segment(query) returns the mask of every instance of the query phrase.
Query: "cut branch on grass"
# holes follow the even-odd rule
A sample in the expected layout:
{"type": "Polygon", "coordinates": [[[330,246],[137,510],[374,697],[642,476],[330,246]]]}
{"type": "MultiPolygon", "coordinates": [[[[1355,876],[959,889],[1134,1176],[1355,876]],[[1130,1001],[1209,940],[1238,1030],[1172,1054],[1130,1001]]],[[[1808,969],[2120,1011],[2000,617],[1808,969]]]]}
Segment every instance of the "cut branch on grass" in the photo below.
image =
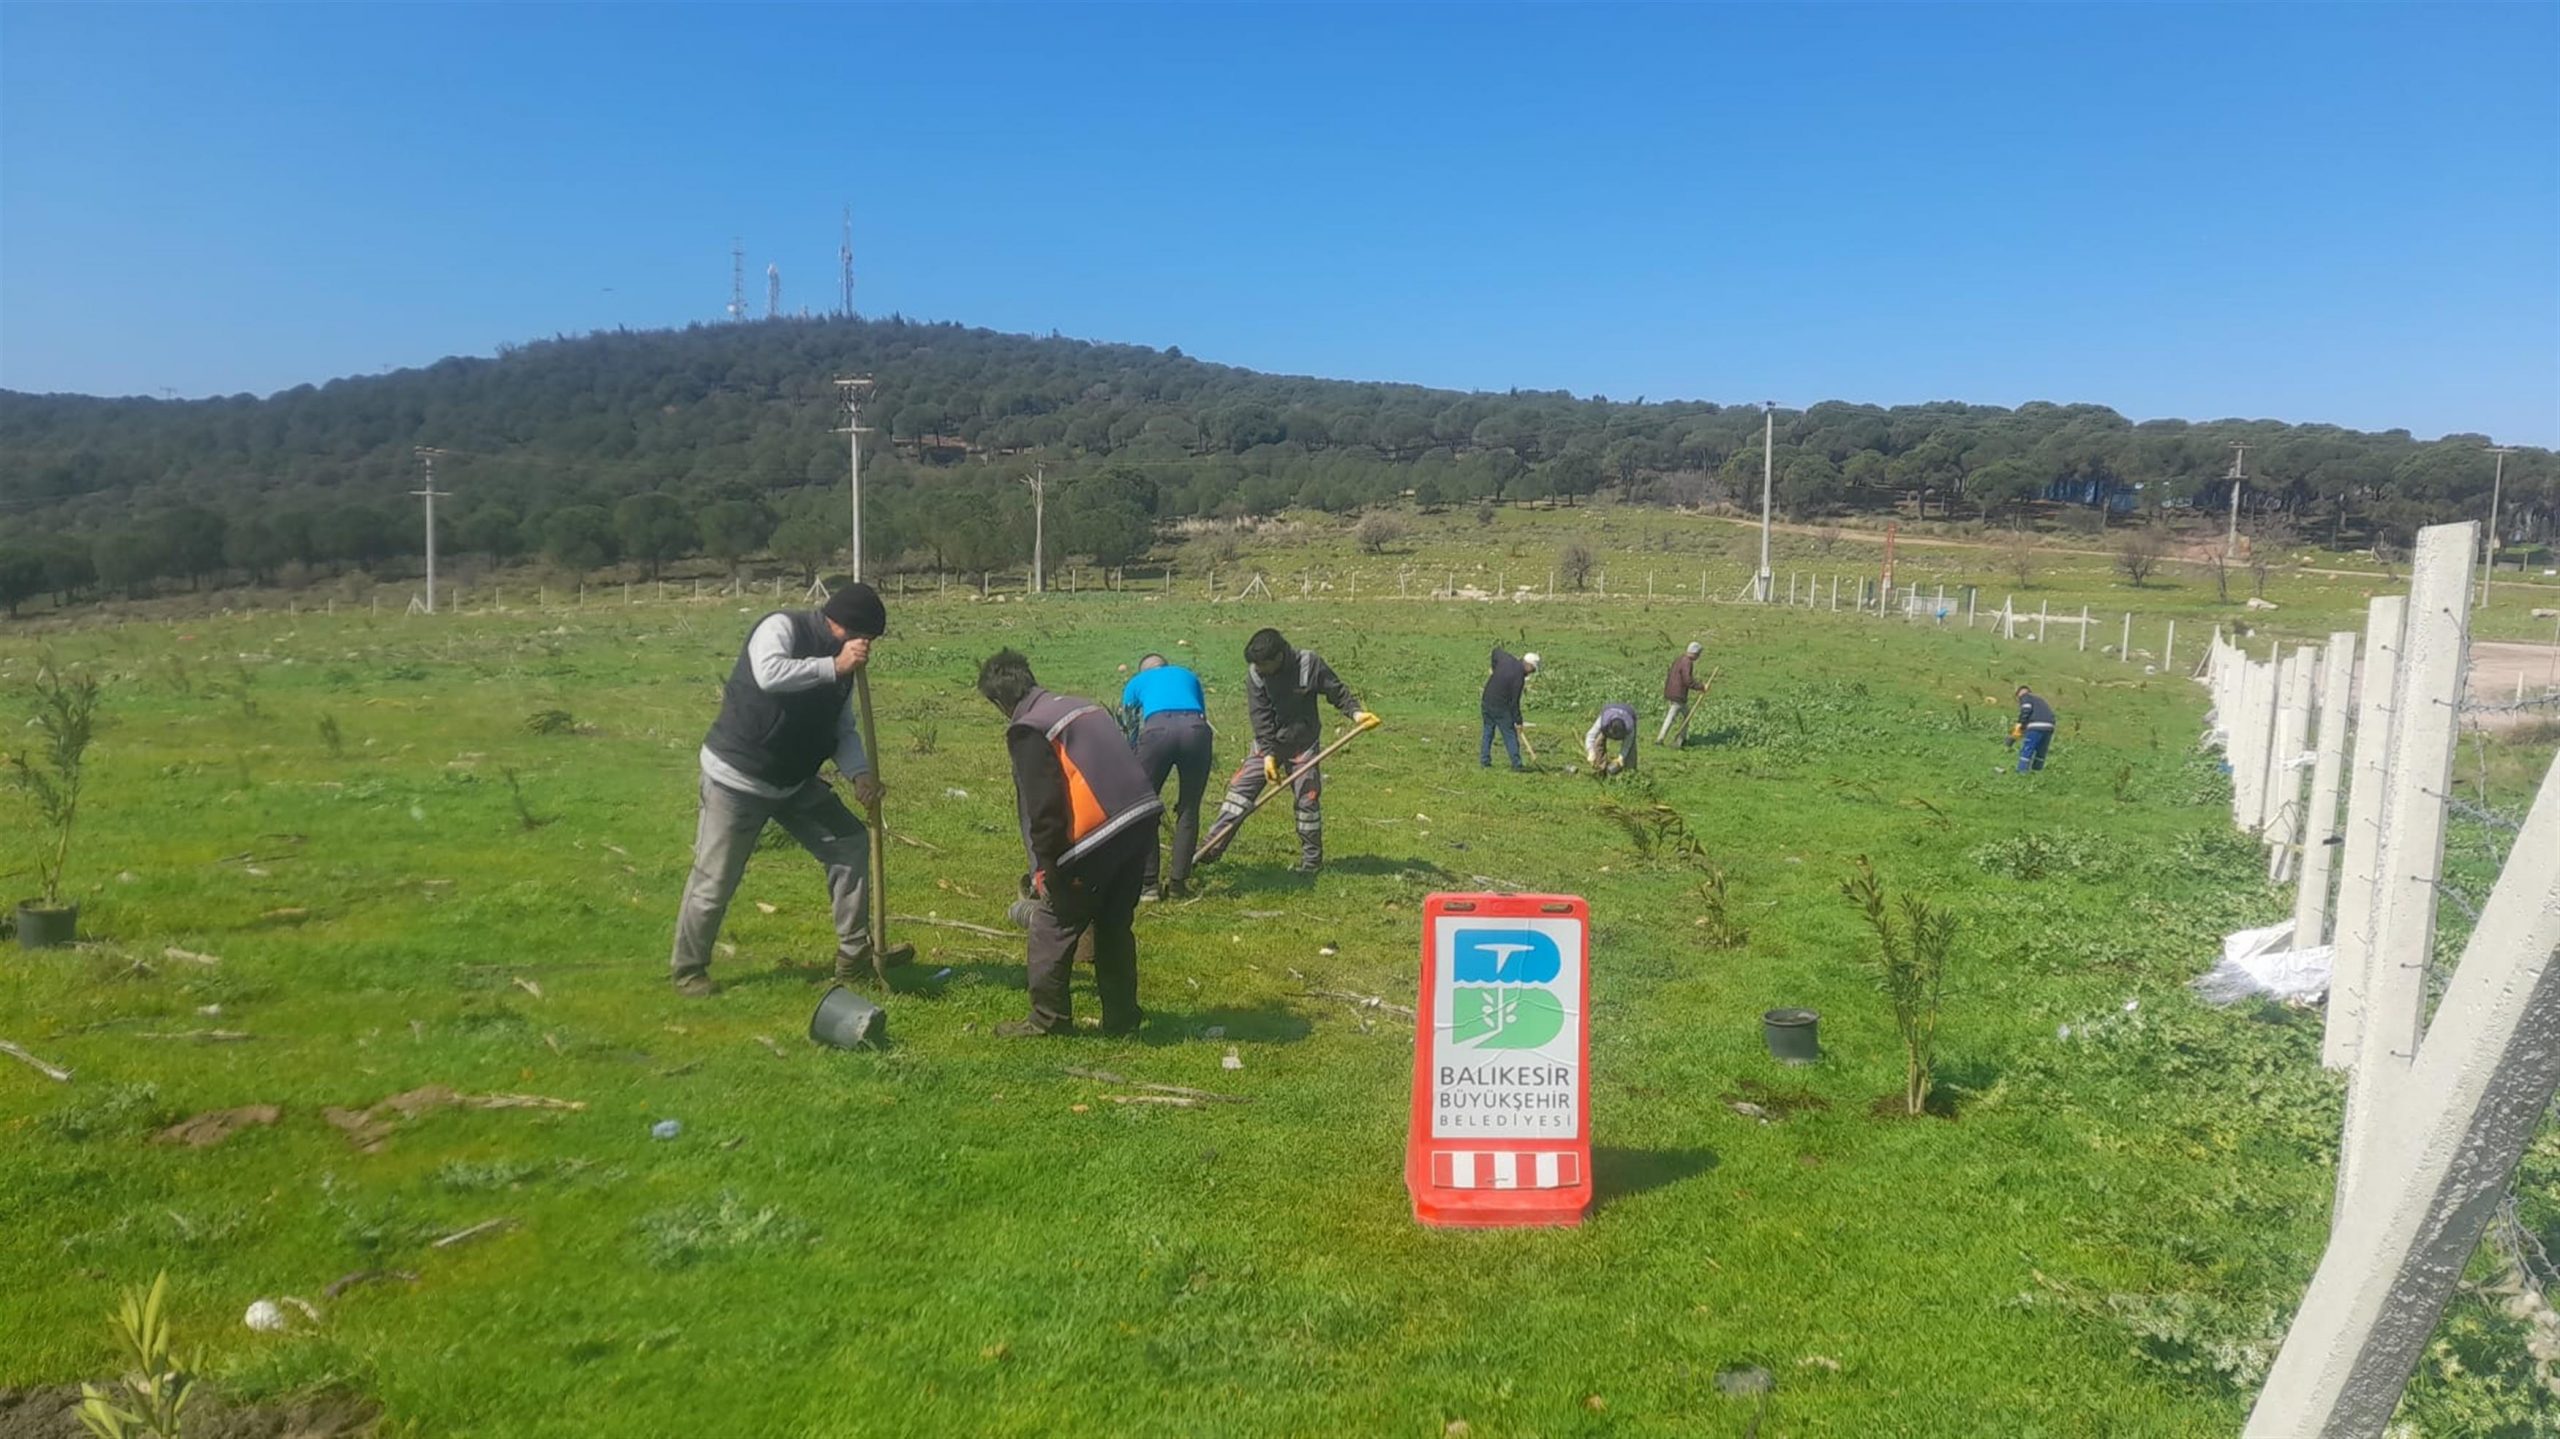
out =
{"type": "Polygon", "coordinates": [[[1361,1009],[1380,1010],[1410,1019],[1418,1017],[1414,1008],[1389,1001],[1380,996],[1364,995],[1352,992],[1323,989],[1310,989],[1303,992],[1306,997],[1330,999],[1350,1004],[1361,1009]]]}
{"type": "Polygon", "coordinates": [[[73,1071],[58,1066],[41,1059],[12,1042],[0,1040],[0,1053],[15,1059],[57,1082],[69,1083],[73,1078],[73,1071]]]}
{"type": "Polygon", "coordinates": [[[891,922],[903,924],[917,924],[952,929],[992,938],[1009,939],[1015,937],[1005,931],[969,922],[944,919],[928,916],[892,915],[891,922]]]}

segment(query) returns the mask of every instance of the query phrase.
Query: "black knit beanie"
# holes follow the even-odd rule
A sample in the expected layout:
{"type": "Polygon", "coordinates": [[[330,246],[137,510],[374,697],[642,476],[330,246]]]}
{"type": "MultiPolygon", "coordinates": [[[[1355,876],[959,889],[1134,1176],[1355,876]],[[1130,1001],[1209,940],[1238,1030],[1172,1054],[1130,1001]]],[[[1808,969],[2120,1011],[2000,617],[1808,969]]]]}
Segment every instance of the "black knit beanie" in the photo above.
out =
{"type": "Polygon", "coordinates": [[[853,582],[835,590],[822,606],[822,614],[854,637],[876,638],[886,634],[886,609],[877,591],[867,583],[853,582]]]}

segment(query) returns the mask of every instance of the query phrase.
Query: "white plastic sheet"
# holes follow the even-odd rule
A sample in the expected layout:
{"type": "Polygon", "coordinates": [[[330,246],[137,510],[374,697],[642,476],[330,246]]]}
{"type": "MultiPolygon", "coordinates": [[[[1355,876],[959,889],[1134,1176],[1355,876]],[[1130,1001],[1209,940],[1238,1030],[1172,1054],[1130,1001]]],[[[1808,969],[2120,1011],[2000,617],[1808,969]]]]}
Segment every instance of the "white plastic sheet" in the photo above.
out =
{"type": "Polygon", "coordinates": [[[2325,945],[2304,949],[2285,948],[2294,931],[2290,918],[2275,925],[2232,933],[2224,938],[2222,959],[2209,971],[2192,982],[2192,989],[2206,1002],[2224,1007],[2252,997],[2270,997],[2289,1003],[2309,1003],[2319,1000],[2329,989],[2334,959],[2334,946],[2325,945]]]}

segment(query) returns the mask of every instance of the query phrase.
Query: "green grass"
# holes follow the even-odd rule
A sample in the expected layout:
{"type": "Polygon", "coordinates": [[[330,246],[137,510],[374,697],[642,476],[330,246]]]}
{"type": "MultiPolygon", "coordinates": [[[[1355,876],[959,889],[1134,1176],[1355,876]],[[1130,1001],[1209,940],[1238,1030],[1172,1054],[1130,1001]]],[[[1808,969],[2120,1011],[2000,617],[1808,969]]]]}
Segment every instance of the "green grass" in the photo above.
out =
{"type": "MultiPolygon", "coordinates": [[[[967,687],[978,657],[1015,644],[1055,687],[1108,695],[1142,649],[1196,645],[1228,763],[1241,751],[1240,645],[1264,622],[1322,650],[1388,723],[1330,767],[1327,872],[1299,882],[1286,821],[1259,818],[1195,902],[1144,913],[1140,1038],[1021,1044],[987,1034],[1023,1009],[1017,944],[914,926],[925,963],[888,1003],[896,1046],[880,1056],[818,1050],[801,1036],[832,946],[815,867],[788,845],[759,854],[731,915],[717,1001],[674,998],[664,960],[693,828],[694,750],[752,607],[724,601],[422,619],[267,615],[62,630],[53,647],[110,677],[108,729],[71,868],[89,949],[0,959],[0,1034],[79,1071],[67,1087],[0,1065],[1,1386],[102,1375],[115,1290],[168,1267],[179,1328],[235,1396],[351,1385],[424,1434],[764,1433],[1438,1435],[1739,1434],[1752,1411],[1713,1377],[1753,1362],[1777,1375],[1763,1436],[2154,1436],[2231,1433],[2247,1408],[2249,1351],[2297,1295],[2323,1243],[2337,1113],[2313,1015],[2202,1010],[2181,989],[2227,927],[2284,912],[2193,748],[2201,690],[2100,656],[1814,614],[1656,606],[1361,603],[1212,605],[1140,595],[896,606],[877,693],[893,823],[939,850],[890,849],[891,910],[998,924],[1020,866],[996,717],[967,687]],[[1576,1232],[1437,1233],[1413,1225],[1400,1184],[1411,1032],[1303,990],[1412,996],[1422,898],[1487,878],[1590,898],[1597,1212],[1576,1232]],[[1938,1077],[1951,1120],[1877,1118],[1902,1063],[1840,881],[1857,853],[1963,921],[1938,1077]],[[1722,677],[1685,753],[1644,748],[1640,779],[1603,786],[1557,769],[1602,699],[1652,700],[1676,644],[1704,630],[1722,677]],[[1529,706],[1549,772],[1478,771],[1474,696],[1493,640],[1543,651],[1529,706]],[[361,1154],[320,1116],[426,1084],[583,1100],[583,1112],[442,1109],[361,1154]],[[1654,798],[1673,805],[1726,878],[1740,949],[1707,947],[1695,864],[1640,847],[1614,811],[1654,798]],[[2010,687],[2025,678],[2063,711],[2054,768],[2030,783],[2002,773],[2010,687]],[[316,1333],[252,1336],[243,1307],[379,1267],[420,1277],[349,1290],[316,1333]],[[1200,1112],[1118,1106],[1067,1064],[1251,1097],[1200,1112]],[[1779,1004],[1821,1009],[1827,1062],[1782,1072],[1761,1054],[1757,1015],[1779,1004]],[[266,1101],[286,1115],[203,1152],[146,1143],[172,1117],[266,1101]],[[1763,1124],[1726,1103],[1776,1091],[1794,1108],[1763,1124]],[[444,1250],[432,1239],[504,1215],[516,1227],[444,1250]],[[256,1036],[228,1045],[145,1037],[219,1026],[256,1036]],[[221,956],[214,967],[163,960],[167,945],[221,956]]],[[[0,639],[0,688],[29,673],[32,640],[0,639]]]]}

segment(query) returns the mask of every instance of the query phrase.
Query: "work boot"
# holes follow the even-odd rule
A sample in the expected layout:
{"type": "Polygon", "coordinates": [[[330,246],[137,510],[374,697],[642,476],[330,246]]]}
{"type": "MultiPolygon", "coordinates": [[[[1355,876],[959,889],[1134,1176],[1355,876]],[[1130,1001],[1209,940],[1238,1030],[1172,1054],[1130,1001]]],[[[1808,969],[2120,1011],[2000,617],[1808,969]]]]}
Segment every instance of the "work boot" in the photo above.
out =
{"type": "Polygon", "coordinates": [[[1162,889],[1157,886],[1151,885],[1142,889],[1139,899],[1141,904],[1151,904],[1160,902],[1164,897],[1162,889]]]}
{"type": "Polygon", "coordinates": [[[1188,879],[1172,881],[1163,887],[1163,897],[1169,900],[1179,900],[1188,898],[1191,892],[1188,879]]]}
{"type": "Polygon", "coordinates": [[[1144,1022],[1144,1011],[1140,1010],[1133,1015],[1118,1019],[1105,1019],[1100,1028],[1100,1033],[1106,1037],[1125,1037],[1137,1034],[1144,1022]]]}
{"type": "Polygon", "coordinates": [[[1302,860],[1291,867],[1289,874],[1312,877],[1318,874],[1321,868],[1321,861],[1302,860]]]}
{"type": "Polygon", "coordinates": [[[701,999],[715,996],[721,992],[721,987],[705,973],[692,973],[674,978],[673,986],[679,996],[694,999],[701,999]]]}
{"type": "Polygon", "coordinates": [[[1020,1038],[1053,1037],[1073,1034],[1072,1027],[1061,1029],[1052,1029],[1036,1018],[1000,1022],[994,1026],[992,1033],[998,1038],[1020,1038]]]}

